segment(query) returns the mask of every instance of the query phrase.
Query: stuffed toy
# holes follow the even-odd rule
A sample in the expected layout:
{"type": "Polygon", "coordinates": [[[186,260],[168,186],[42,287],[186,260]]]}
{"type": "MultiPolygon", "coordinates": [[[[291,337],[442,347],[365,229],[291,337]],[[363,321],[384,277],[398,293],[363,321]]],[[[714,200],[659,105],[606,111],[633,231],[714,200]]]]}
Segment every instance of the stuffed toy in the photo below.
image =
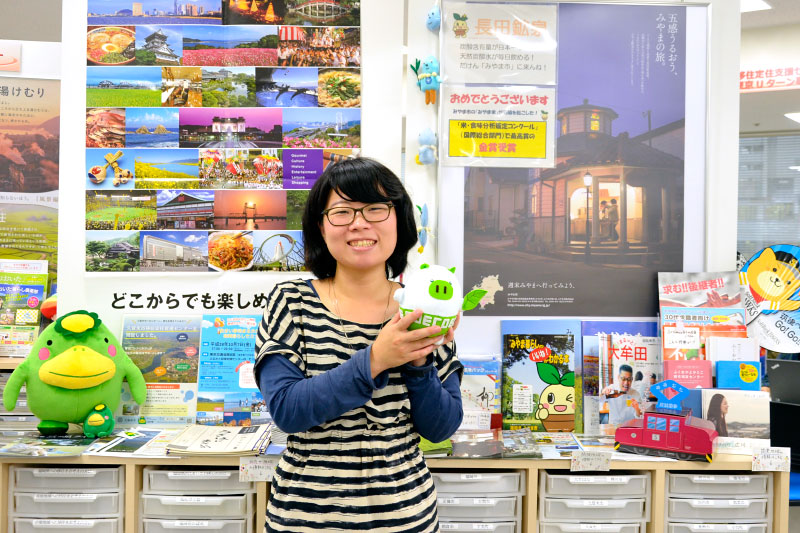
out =
{"type": "Polygon", "coordinates": [[[419,270],[413,273],[403,288],[397,290],[394,294],[394,298],[400,305],[400,310],[402,317],[418,308],[423,311],[423,315],[409,327],[409,331],[436,325],[442,328],[438,335],[444,335],[455,322],[460,310],[468,311],[476,307],[487,291],[480,289],[472,290],[463,298],[460,284],[454,273],[455,267],[450,269],[437,265],[422,264],[419,270]]]}
{"type": "Polygon", "coordinates": [[[437,137],[431,128],[427,128],[418,134],[419,151],[416,157],[416,163],[422,165],[427,165],[435,163],[437,156],[437,137]]]}
{"type": "Polygon", "coordinates": [[[433,55],[427,57],[424,61],[416,60],[414,64],[410,66],[417,78],[417,84],[421,91],[425,93],[426,104],[436,104],[437,94],[441,83],[441,79],[439,75],[439,60],[433,55]]]}
{"type": "Polygon", "coordinates": [[[419,220],[414,222],[420,222],[417,226],[418,232],[418,240],[420,244],[417,250],[420,254],[422,254],[427,243],[429,236],[433,238],[432,229],[429,225],[429,214],[427,204],[423,204],[422,206],[416,205],[419,213],[419,220]]]}
{"type": "Polygon", "coordinates": [[[426,27],[431,31],[437,32],[440,28],[441,22],[441,14],[439,6],[437,2],[431,9],[428,13],[426,19],[426,27]]]}
{"type": "Polygon", "coordinates": [[[45,329],[34,344],[30,354],[12,373],[3,392],[3,403],[8,412],[14,408],[22,386],[26,385],[28,408],[42,421],[38,427],[40,433],[49,436],[67,433],[69,423],[82,424],[86,437],[100,437],[109,435],[114,429],[114,412],[120,401],[122,381],[127,378],[133,399],[140,404],[144,403],[146,395],[145,381],[140,371],[128,357],[117,340],[96,314],[81,310],[65,314],[45,329]]]}

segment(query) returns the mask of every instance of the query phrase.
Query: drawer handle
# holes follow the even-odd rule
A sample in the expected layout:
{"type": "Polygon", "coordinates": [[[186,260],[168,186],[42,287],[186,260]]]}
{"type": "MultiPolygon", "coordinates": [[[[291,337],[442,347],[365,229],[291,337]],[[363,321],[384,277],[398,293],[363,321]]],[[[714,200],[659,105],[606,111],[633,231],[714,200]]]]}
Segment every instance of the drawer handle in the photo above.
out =
{"type": "Polygon", "coordinates": [[[699,476],[693,476],[692,481],[696,483],[751,483],[751,476],[711,476],[707,475],[705,476],[701,475],[699,476]]]}
{"type": "Polygon", "coordinates": [[[206,479],[229,479],[231,476],[231,472],[168,472],[168,478],[173,479],[195,479],[199,478],[206,479]]]}
{"type": "Polygon", "coordinates": [[[39,493],[33,495],[33,501],[95,501],[99,498],[97,494],[88,493],[72,494],[50,493],[39,493]]]}
{"type": "Polygon", "coordinates": [[[46,478],[62,478],[83,477],[85,478],[94,477],[98,474],[97,470],[75,469],[33,469],[33,477],[46,478]]]}
{"type": "Polygon", "coordinates": [[[565,500],[565,505],[570,508],[585,508],[589,507],[593,508],[606,507],[618,509],[623,508],[627,505],[628,502],[624,500],[565,500]]]}

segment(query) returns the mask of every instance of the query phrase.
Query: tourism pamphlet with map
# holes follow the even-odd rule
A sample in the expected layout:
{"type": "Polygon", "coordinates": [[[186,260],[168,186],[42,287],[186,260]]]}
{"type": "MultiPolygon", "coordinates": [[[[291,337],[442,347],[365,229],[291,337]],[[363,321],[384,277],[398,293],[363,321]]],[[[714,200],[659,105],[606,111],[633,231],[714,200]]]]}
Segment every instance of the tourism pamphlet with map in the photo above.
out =
{"type": "Polygon", "coordinates": [[[124,318],[121,342],[123,349],[142,372],[147,385],[147,399],[144,405],[139,406],[132,399],[127,383],[123,383],[122,400],[115,415],[118,425],[125,427],[145,424],[150,425],[190,424],[195,422],[201,315],[171,316],[129,315],[124,318]]]}

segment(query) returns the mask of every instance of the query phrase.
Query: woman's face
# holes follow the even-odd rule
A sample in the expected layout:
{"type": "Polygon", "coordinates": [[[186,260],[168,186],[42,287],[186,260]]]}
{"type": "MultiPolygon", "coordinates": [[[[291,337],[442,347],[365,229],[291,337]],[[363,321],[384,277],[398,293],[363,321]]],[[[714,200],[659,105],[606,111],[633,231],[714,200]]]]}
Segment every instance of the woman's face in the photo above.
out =
{"type": "Polygon", "coordinates": [[[726,398],[723,398],[723,399],[720,405],[720,409],[722,414],[725,415],[728,413],[728,407],[729,409],[728,403],[726,398]]]}
{"type": "MultiPolygon", "coordinates": [[[[321,232],[329,251],[339,265],[359,270],[366,270],[377,267],[383,269],[386,262],[394,251],[397,241],[397,222],[395,210],[393,207],[387,219],[380,222],[367,222],[361,213],[356,213],[355,218],[351,224],[344,226],[335,226],[330,223],[326,216],[322,217],[321,232]]],[[[339,195],[336,191],[331,191],[325,209],[337,206],[359,208],[364,207],[366,203],[349,200],[339,195]]]]}

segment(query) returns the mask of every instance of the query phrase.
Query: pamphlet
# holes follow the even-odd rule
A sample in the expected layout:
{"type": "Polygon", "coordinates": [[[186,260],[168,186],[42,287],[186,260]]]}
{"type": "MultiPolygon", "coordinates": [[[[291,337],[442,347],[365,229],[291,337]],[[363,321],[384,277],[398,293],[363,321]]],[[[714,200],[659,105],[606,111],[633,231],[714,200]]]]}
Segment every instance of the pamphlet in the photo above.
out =
{"type": "Polygon", "coordinates": [[[257,426],[236,427],[222,426],[208,426],[196,425],[188,426],[167,445],[168,454],[183,455],[225,455],[229,456],[258,455],[266,448],[269,442],[271,423],[257,426]]]}
{"type": "Polygon", "coordinates": [[[203,315],[200,345],[200,362],[198,376],[198,384],[197,423],[203,425],[223,425],[246,426],[267,423],[271,420],[267,411],[266,403],[256,385],[254,373],[254,354],[255,342],[261,315],[203,315]]]}

